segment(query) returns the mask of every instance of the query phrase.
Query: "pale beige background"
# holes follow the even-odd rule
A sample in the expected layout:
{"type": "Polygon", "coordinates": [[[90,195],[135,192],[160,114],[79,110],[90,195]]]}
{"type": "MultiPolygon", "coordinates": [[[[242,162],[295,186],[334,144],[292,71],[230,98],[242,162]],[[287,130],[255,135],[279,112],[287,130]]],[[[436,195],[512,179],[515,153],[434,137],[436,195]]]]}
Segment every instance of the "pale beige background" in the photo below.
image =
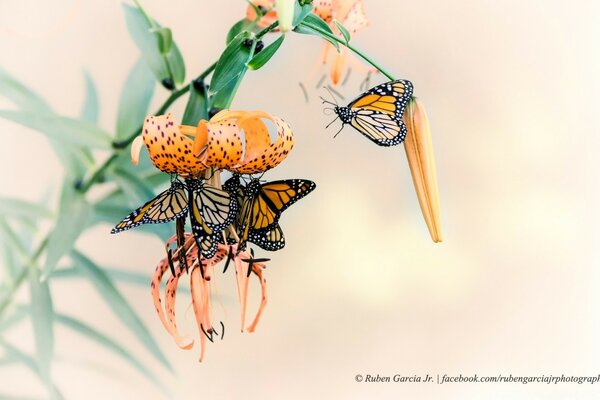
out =
{"type": "MultiPolygon", "coordinates": [[[[397,75],[412,80],[430,115],[438,167],[445,243],[431,244],[419,211],[402,148],[378,148],[348,128],[334,141],[313,90],[311,103],[305,104],[297,84],[311,70],[321,47],[316,38],[291,36],[278,56],[266,69],[247,75],[234,106],[268,111],[287,119],[295,129],[298,144],[286,162],[268,177],[307,177],[319,183],[317,191],[287,212],[283,221],[289,245],[274,256],[268,272],[270,302],[256,334],[239,334],[232,275],[219,277],[228,330],[225,341],[209,346],[205,363],[197,364],[197,350],[181,352],[162,329],[151,305],[148,290],[122,286],[123,291],[150,328],[177,369],[175,376],[163,371],[148,357],[144,358],[168,382],[178,399],[258,398],[596,399],[600,386],[521,384],[357,384],[355,374],[561,374],[596,375],[600,373],[600,315],[598,235],[598,138],[600,5],[595,1],[365,1],[372,24],[355,42],[397,75]]],[[[0,65],[43,94],[63,114],[77,115],[83,96],[82,69],[88,69],[100,88],[102,127],[113,130],[120,87],[139,52],[128,38],[119,2],[2,0],[0,16],[0,65]]],[[[68,399],[163,398],[144,379],[118,359],[69,332],[58,329],[56,380],[68,399]]],[[[185,56],[189,76],[206,68],[220,53],[228,26],[241,17],[244,1],[147,1],[148,12],[170,27],[185,56]]],[[[0,193],[36,200],[55,193],[62,174],[60,164],[41,135],[1,120],[0,193]]],[[[105,264],[150,273],[162,253],[160,242],[134,233],[111,238],[108,224],[87,233],[77,245],[105,264]]],[[[120,338],[139,354],[145,353],[128,331],[119,332],[120,324],[88,285],[71,281],[52,286],[57,309],[87,318],[120,338]]],[[[0,386],[18,394],[44,394],[36,379],[23,369],[1,370],[0,386]]],[[[30,349],[31,335],[25,326],[13,340],[30,349]]],[[[356,91],[357,75],[344,90],[348,95],[356,91]]]]}

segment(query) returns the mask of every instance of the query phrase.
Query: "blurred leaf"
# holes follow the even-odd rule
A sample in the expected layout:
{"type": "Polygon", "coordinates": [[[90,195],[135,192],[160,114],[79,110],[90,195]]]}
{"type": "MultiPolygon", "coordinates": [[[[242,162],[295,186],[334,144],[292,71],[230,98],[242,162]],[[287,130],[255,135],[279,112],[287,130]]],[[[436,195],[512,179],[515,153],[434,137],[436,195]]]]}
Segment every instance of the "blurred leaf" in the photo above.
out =
{"type": "Polygon", "coordinates": [[[51,114],[44,114],[28,111],[0,110],[0,117],[7,119],[22,125],[46,134],[49,138],[57,140],[64,144],[71,144],[94,148],[111,149],[111,140],[109,134],[91,123],[57,115],[51,114]]]}
{"type": "Polygon", "coordinates": [[[125,4],[123,4],[127,26],[130,34],[141,52],[144,59],[152,71],[159,82],[161,82],[165,79],[170,78],[177,84],[181,84],[185,78],[185,68],[182,56],[176,44],[173,42],[169,51],[165,56],[162,55],[159,47],[159,43],[153,29],[161,29],[160,25],[155,20],[148,20],[141,9],[125,4]]]}
{"type": "Polygon", "coordinates": [[[75,190],[74,186],[65,181],[61,196],[58,217],[53,231],[49,237],[46,260],[43,272],[43,279],[46,279],[53,271],[61,257],[70,252],[78,238],[91,221],[92,213],[92,208],[87,202],[83,194],[75,190]]]}
{"type": "Polygon", "coordinates": [[[300,2],[296,2],[295,5],[293,24],[294,28],[296,26],[304,20],[306,16],[312,12],[314,8],[315,7],[311,4],[300,5],[300,2]]]}
{"type": "MultiPolygon", "coordinates": [[[[142,286],[146,289],[149,285],[150,279],[149,275],[144,274],[132,271],[114,268],[103,268],[103,271],[112,279],[124,283],[142,286]]],[[[64,268],[55,270],[51,277],[54,279],[59,279],[80,278],[85,276],[81,270],[76,268],[64,268]]],[[[2,330],[3,323],[0,321],[0,330],[2,330]]]]}
{"type": "Polygon", "coordinates": [[[0,94],[10,100],[19,108],[24,110],[42,112],[50,112],[51,110],[47,102],[34,92],[21,83],[9,74],[7,71],[0,67],[0,94]]]}
{"type": "Polygon", "coordinates": [[[244,18],[239,21],[230,28],[226,37],[226,44],[229,44],[237,35],[243,31],[253,32],[257,32],[259,28],[257,30],[257,24],[253,21],[244,18]]]}
{"type": "Polygon", "coordinates": [[[14,249],[16,249],[19,254],[20,259],[21,257],[20,263],[22,263],[29,257],[29,253],[27,248],[21,240],[15,233],[14,229],[7,223],[5,219],[0,219],[0,234],[4,241],[10,245],[14,249]]]}
{"type": "Polygon", "coordinates": [[[41,375],[48,385],[51,386],[51,365],[54,354],[54,330],[53,323],[54,316],[52,300],[47,281],[40,282],[40,271],[36,268],[31,268],[29,272],[29,279],[31,299],[31,317],[35,339],[35,349],[37,361],[41,375]]]}
{"type": "MultiPolygon", "coordinates": [[[[2,254],[2,260],[4,268],[7,274],[5,281],[2,285],[6,285],[8,280],[12,284],[16,278],[18,274],[18,270],[22,268],[22,264],[17,260],[14,249],[8,241],[4,240],[0,240],[0,254],[2,254]]],[[[3,290],[0,294],[0,298],[4,299],[6,295],[5,291],[8,290],[3,286],[3,290]]],[[[0,239],[4,234],[3,229],[0,233],[0,239]]]]}
{"type": "Polygon", "coordinates": [[[158,44],[159,50],[163,56],[168,54],[171,48],[172,44],[172,32],[170,28],[166,28],[158,28],[153,30],[153,32],[157,37],[158,44]]]}
{"type": "MultiPolygon", "coordinates": [[[[4,349],[7,356],[14,359],[23,364],[27,367],[39,377],[43,380],[44,379],[36,361],[30,356],[19,349],[0,338],[0,344],[4,349]]],[[[48,388],[50,395],[50,399],[63,399],[63,397],[56,386],[52,384],[48,388]]],[[[48,384],[48,381],[43,383],[48,384]]]]}
{"type": "Polygon", "coordinates": [[[131,70],[127,78],[120,97],[117,120],[116,137],[117,141],[123,140],[131,136],[135,131],[141,127],[144,120],[148,113],[148,109],[154,93],[155,83],[152,73],[143,59],[139,59],[131,70]]]}
{"type": "Polygon", "coordinates": [[[347,44],[348,44],[351,38],[350,34],[346,28],[339,22],[336,20],[334,20],[334,23],[339,30],[342,35],[343,36],[346,43],[347,44]]]}
{"type": "Polygon", "coordinates": [[[208,105],[206,95],[206,86],[202,83],[199,91],[195,86],[196,86],[193,82],[190,86],[189,96],[182,120],[182,124],[192,126],[196,126],[201,119],[208,119],[208,105]]]}
{"type": "Polygon", "coordinates": [[[259,53],[252,58],[248,64],[249,68],[256,70],[260,69],[263,66],[269,61],[279,48],[283,42],[285,37],[286,36],[282,35],[272,43],[265,48],[259,53]]]}
{"type": "Polygon", "coordinates": [[[152,372],[132,354],[126,349],[114,340],[85,323],[69,316],[61,314],[56,314],[55,317],[56,321],[88,338],[92,340],[116,354],[126,361],[164,391],[164,387],[152,372]]]}
{"type": "Polygon", "coordinates": [[[86,90],[86,94],[83,107],[80,114],[80,119],[97,125],[98,120],[99,108],[99,103],[97,91],[93,80],[88,72],[84,71],[85,84],[86,90]]]}
{"type": "Polygon", "coordinates": [[[72,257],[75,267],[83,270],[87,275],[92,283],[116,315],[127,327],[160,362],[166,367],[170,369],[172,368],[156,342],[150,334],[148,329],[143,323],[129,304],[114,285],[112,281],[103,270],[96,265],[89,259],[77,251],[73,251],[72,257]]]}
{"type": "Polygon", "coordinates": [[[14,217],[21,218],[19,217],[49,218],[53,217],[53,213],[44,207],[27,201],[15,198],[0,197],[0,214],[4,214],[8,217],[14,217]]]}
{"type": "Polygon", "coordinates": [[[335,35],[325,21],[324,21],[314,13],[309,13],[304,19],[301,23],[294,28],[295,32],[303,34],[307,34],[319,36],[325,40],[329,42],[339,51],[339,45],[337,41],[333,40],[330,36],[335,36],[335,35]]]}
{"type": "Polygon", "coordinates": [[[155,195],[153,188],[137,175],[131,173],[122,169],[118,168],[114,170],[115,180],[117,184],[125,194],[128,201],[129,206],[134,207],[138,207],[152,199],[155,195]]]}
{"type": "Polygon", "coordinates": [[[212,100],[212,106],[220,108],[228,108],[247,69],[247,63],[250,59],[255,47],[255,40],[250,47],[244,45],[245,40],[250,38],[252,34],[244,31],[240,33],[229,43],[219,59],[212,77],[209,89],[212,100]]]}
{"type": "Polygon", "coordinates": [[[7,330],[18,324],[20,322],[29,314],[29,307],[18,307],[7,317],[3,318],[0,322],[0,332],[7,330]]]}

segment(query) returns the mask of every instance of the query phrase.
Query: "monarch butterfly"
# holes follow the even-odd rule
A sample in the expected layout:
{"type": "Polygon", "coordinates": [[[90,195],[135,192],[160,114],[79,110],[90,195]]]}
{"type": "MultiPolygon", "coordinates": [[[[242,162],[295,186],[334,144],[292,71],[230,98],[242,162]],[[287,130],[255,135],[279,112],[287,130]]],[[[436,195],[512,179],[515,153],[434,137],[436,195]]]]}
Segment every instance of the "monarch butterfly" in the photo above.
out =
{"type": "Polygon", "coordinates": [[[333,111],[342,122],[342,129],[345,124],[351,125],[370,140],[381,146],[391,146],[396,145],[404,141],[407,131],[402,119],[405,107],[413,92],[413,84],[407,80],[395,80],[374,87],[359,96],[345,107],[341,107],[322,98],[323,102],[334,105],[333,111]]]}
{"type": "Polygon", "coordinates": [[[173,181],[170,188],[161,193],[127,216],[112,229],[111,233],[113,234],[121,232],[143,224],[154,223],[164,223],[185,216],[188,210],[188,203],[184,184],[178,181],[173,181]]]}
{"type": "Polygon", "coordinates": [[[238,210],[238,203],[231,197],[230,192],[207,185],[202,179],[187,179],[186,183],[191,201],[190,214],[190,219],[192,230],[198,247],[202,255],[207,258],[212,258],[216,252],[220,233],[233,223],[238,210]]]}
{"type": "Polygon", "coordinates": [[[239,237],[239,247],[243,248],[247,241],[251,242],[268,251],[274,251],[283,248],[285,244],[283,232],[278,223],[280,216],[288,207],[314,190],[316,186],[314,182],[308,180],[296,179],[275,181],[262,184],[257,179],[253,180],[245,187],[241,187],[238,175],[229,179],[222,187],[236,196],[241,208],[235,224],[236,230],[239,237]]]}
{"type": "Polygon", "coordinates": [[[117,233],[147,223],[162,223],[185,217],[189,211],[192,230],[201,253],[205,258],[212,258],[217,251],[218,234],[233,222],[238,209],[237,202],[232,200],[228,192],[208,185],[201,179],[187,179],[185,184],[179,181],[173,181],[171,187],[134,211],[113,228],[112,233],[117,233]]]}

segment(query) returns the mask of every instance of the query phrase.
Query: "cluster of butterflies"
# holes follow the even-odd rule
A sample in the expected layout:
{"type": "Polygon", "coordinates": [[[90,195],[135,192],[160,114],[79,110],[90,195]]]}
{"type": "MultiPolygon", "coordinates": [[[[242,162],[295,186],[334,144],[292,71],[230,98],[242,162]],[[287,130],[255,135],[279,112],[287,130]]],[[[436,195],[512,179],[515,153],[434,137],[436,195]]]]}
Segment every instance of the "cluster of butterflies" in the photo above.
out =
{"type": "Polygon", "coordinates": [[[248,241],[267,251],[275,251],[285,247],[285,239],[279,223],[280,216],[288,207],[314,190],[316,186],[314,182],[302,179],[281,180],[264,183],[253,177],[244,185],[240,175],[235,174],[226,181],[221,189],[210,185],[207,180],[191,178],[181,181],[175,177],[169,188],[127,216],[112,229],[111,233],[118,233],[143,224],[162,223],[177,220],[178,229],[182,229],[188,214],[195,240],[201,255],[209,260],[215,255],[219,243],[228,244],[238,243],[238,249],[244,249],[248,241]]]}
{"type": "Polygon", "coordinates": [[[407,129],[403,121],[404,110],[413,93],[413,86],[410,81],[401,79],[378,85],[363,93],[345,107],[340,107],[335,103],[321,98],[323,102],[333,106],[333,110],[337,116],[328,126],[339,118],[342,123],[342,127],[338,133],[343,129],[344,125],[349,124],[370,140],[381,146],[392,146],[403,142],[406,136],[407,129]]]}

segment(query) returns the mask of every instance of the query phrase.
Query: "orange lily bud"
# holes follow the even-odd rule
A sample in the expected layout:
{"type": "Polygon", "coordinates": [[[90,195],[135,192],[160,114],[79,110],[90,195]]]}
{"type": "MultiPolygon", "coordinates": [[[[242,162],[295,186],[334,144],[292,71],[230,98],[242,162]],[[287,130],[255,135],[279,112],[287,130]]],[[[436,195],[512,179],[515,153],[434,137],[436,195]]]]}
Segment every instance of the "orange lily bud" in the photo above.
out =
{"type": "Polygon", "coordinates": [[[407,106],[403,118],[407,128],[407,134],[404,142],[407,157],[419,203],[428,228],[433,241],[437,243],[442,241],[440,218],[440,212],[439,197],[432,143],[428,119],[424,108],[421,102],[413,98],[407,106]]]}

